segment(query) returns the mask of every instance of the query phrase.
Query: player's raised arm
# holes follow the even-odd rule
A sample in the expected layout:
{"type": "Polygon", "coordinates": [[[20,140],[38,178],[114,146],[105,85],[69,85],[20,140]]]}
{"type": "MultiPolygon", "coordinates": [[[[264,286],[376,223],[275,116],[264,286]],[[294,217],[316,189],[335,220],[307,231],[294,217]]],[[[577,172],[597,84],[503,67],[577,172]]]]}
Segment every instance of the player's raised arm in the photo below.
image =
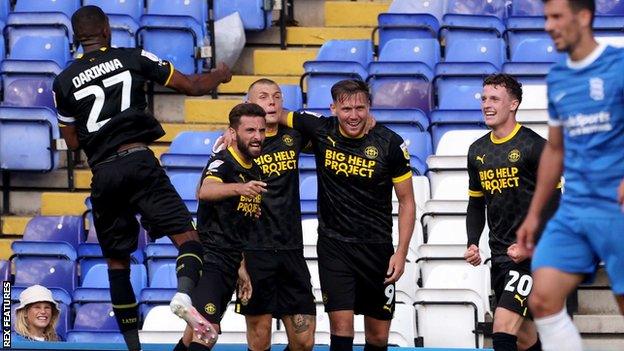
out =
{"type": "Polygon", "coordinates": [[[186,75],[174,69],[172,76],[166,84],[166,86],[189,96],[200,96],[205,95],[217,88],[218,84],[230,82],[232,74],[228,66],[222,62],[217,65],[217,68],[208,73],[204,73],[191,75],[186,75]]]}
{"type": "Polygon", "coordinates": [[[520,246],[525,249],[532,250],[535,243],[535,235],[540,225],[540,221],[541,215],[561,179],[563,168],[563,159],[564,155],[562,126],[549,126],[549,136],[540,159],[536,188],[526,217],[523,223],[517,231],[517,241],[520,246]]]}

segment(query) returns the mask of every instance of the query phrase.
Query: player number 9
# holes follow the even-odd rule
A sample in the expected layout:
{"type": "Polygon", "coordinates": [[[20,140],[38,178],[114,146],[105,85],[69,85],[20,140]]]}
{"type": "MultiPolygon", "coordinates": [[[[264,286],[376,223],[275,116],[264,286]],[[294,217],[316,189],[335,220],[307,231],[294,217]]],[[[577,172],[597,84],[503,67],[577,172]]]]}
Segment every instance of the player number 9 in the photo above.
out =
{"type": "Polygon", "coordinates": [[[394,299],[394,295],[395,289],[394,284],[389,284],[385,289],[384,293],[385,295],[388,299],[386,303],[386,305],[390,305],[394,299]]]}

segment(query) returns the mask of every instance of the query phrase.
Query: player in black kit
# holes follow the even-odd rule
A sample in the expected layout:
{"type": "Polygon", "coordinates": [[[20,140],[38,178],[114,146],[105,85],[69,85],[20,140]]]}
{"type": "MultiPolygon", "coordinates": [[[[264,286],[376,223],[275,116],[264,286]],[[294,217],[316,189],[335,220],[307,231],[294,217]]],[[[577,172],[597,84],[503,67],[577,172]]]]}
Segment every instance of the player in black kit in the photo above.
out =
{"type": "MultiPolygon", "coordinates": [[[[265,111],[258,105],[250,103],[236,105],[230,112],[228,133],[231,135],[232,145],[212,156],[203,172],[199,191],[198,228],[204,251],[204,265],[203,274],[197,287],[192,294],[193,302],[202,307],[200,311],[216,330],[220,330],[219,324],[236,287],[238,275],[247,284],[239,287],[239,298],[248,299],[251,294],[251,285],[244,271],[243,251],[250,237],[258,231],[258,219],[264,215],[261,210],[261,200],[266,190],[266,183],[262,182],[260,168],[252,161],[261,154],[265,133],[265,111]]],[[[194,336],[187,350],[209,350],[213,345],[204,343],[194,336]]],[[[188,340],[192,330],[187,326],[184,339],[180,341],[175,350],[186,350],[183,340],[188,340]]]]}
{"type": "MultiPolygon", "coordinates": [[[[532,282],[529,256],[515,243],[516,237],[515,232],[525,217],[535,189],[539,160],[546,141],[535,132],[517,123],[515,115],[522,99],[522,86],[512,77],[505,74],[496,74],[486,78],[483,83],[482,106],[485,122],[492,131],[473,143],[468,151],[469,199],[466,222],[468,238],[468,248],[464,256],[469,263],[478,266],[481,262],[478,245],[485,223],[486,208],[492,258],[491,278],[497,304],[494,316],[493,337],[493,346],[496,351],[519,350],[541,350],[535,326],[528,312],[527,298],[532,288],[532,282]]],[[[558,202],[556,198],[546,216],[552,215],[558,202]]]]}
{"type": "Polygon", "coordinates": [[[365,318],[366,351],[387,350],[390,323],[394,313],[395,297],[395,282],[402,276],[415,220],[415,206],[407,148],[400,136],[385,127],[377,125],[365,134],[365,125],[369,116],[370,96],[366,83],[355,80],[344,80],[335,84],[331,90],[333,101],[330,107],[336,117],[322,118],[310,114],[290,112],[281,116],[280,123],[284,123],[310,138],[316,160],[318,181],[318,196],[319,238],[317,248],[321,286],[325,309],[329,313],[331,334],[331,350],[352,350],[354,335],[353,314],[363,314],[365,318]],[[393,187],[399,200],[399,239],[398,248],[395,253],[392,242],[392,191],[393,187]]]}
{"type": "Polygon", "coordinates": [[[289,340],[288,349],[292,351],[311,350],[314,345],[315,317],[316,312],[310,274],[303,255],[303,248],[300,207],[298,161],[299,154],[308,142],[298,131],[278,124],[278,117],[283,113],[282,94],[279,85],[270,79],[260,79],[250,86],[248,92],[248,101],[260,105],[266,111],[267,131],[261,156],[255,159],[263,174],[263,181],[268,184],[268,192],[263,195],[261,229],[251,234],[245,253],[246,265],[254,290],[253,296],[247,304],[237,301],[236,310],[246,316],[248,348],[254,351],[263,351],[271,347],[271,328],[272,318],[282,318],[289,340]]]}
{"type": "Polygon", "coordinates": [[[145,80],[151,80],[188,95],[203,95],[217,87],[219,83],[229,81],[231,74],[227,66],[222,65],[212,73],[186,76],[175,70],[171,63],[159,60],[155,55],[140,49],[110,48],[111,32],[108,19],[101,9],[95,6],[84,6],[72,15],[72,25],[76,40],[83,46],[84,56],[74,62],[56,77],[53,87],[62,135],[71,149],[83,148],[93,173],[91,195],[94,221],[100,245],[108,263],[111,298],[116,319],[129,350],[141,350],[138,335],[138,308],[130,281],[130,254],[136,250],[139,225],[134,215],[140,212],[143,225],[153,239],[168,235],[180,251],[177,261],[178,291],[170,305],[173,311],[195,329],[198,337],[209,340],[216,338],[216,334],[192,306],[189,294],[198,282],[202,266],[202,248],[190,214],[147,145],[165,134],[156,119],[146,111],[145,80]]]}

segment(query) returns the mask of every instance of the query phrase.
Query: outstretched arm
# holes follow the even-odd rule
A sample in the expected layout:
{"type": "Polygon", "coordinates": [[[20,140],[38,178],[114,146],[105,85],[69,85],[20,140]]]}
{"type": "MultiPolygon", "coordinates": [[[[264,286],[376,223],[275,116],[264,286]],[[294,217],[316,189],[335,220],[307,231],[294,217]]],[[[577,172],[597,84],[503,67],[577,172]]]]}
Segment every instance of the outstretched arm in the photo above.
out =
{"type": "Polygon", "coordinates": [[[186,75],[176,70],[174,70],[173,74],[168,82],[166,86],[189,96],[200,96],[205,95],[217,88],[218,84],[230,82],[232,74],[228,66],[223,63],[219,63],[215,69],[208,73],[190,75],[186,75]]]}

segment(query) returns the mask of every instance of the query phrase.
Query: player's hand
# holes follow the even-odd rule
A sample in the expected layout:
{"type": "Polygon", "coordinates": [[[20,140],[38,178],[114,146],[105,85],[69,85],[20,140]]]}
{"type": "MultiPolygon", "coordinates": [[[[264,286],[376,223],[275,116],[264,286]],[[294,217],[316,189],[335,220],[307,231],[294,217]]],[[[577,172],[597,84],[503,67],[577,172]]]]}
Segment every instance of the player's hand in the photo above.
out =
{"type": "Polygon", "coordinates": [[[523,250],[527,252],[530,257],[533,253],[535,242],[535,235],[539,227],[540,221],[539,217],[534,215],[528,214],[524,221],[518,229],[516,233],[517,237],[517,245],[523,250]]]}
{"type": "Polygon", "coordinates": [[[511,258],[514,263],[519,263],[525,260],[530,257],[530,253],[526,250],[525,250],[516,243],[515,243],[508,247],[507,251],[507,255],[511,258]]]}
{"type": "Polygon", "coordinates": [[[213,146],[212,150],[213,154],[221,151],[232,145],[233,141],[232,135],[226,131],[225,133],[218,137],[213,146]]]}
{"type": "Polygon", "coordinates": [[[247,305],[248,302],[252,295],[252,286],[250,277],[248,273],[244,264],[241,264],[238,271],[237,291],[237,295],[243,305],[247,305]]]}
{"type": "Polygon", "coordinates": [[[364,130],[363,128],[363,133],[366,135],[375,127],[376,123],[376,121],[373,115],[369,113],[365,121],[364,130]]]}
{"type": "Polygon", "coordinates": [[[239,184],[239,195],[250,196],[256,196],[261,194],[267,191],[266,186],[268,185],[261,181],[252,180],[246,183],[239,184]]]}
{"type": "Polygon", "coordinates": [[[225,63],[221,62],[218,62],[216,68],[211,69],[211,72],[213,72],[219,75],[221,83],[227,83],[231,80],[232,76],[232,73],[229,67],[225,63]]]}
{"type": "Polygon", "coordinates": [[[384,280],[384,284],[391,284],[397,282],[404,272],[405,263],[406,259],[406,254],[397,251],[390,258],[387,272],[386,276],[388,277],[384,280]]]}
{"type": "Polygon", "coordinates": [[[622,212],[624,212],[624,179],[623,179],[620,184],[617,191],[617,196],[618,202],[621,206],[622,212]]]}
{"type": "Polygon", "coordinates": [[[464,259],[469,263],[474,266],[480,265],[482,261],[480,256],[479,249],[476,245],[472,244],[468,248],[464,254],[464,259]]]}

